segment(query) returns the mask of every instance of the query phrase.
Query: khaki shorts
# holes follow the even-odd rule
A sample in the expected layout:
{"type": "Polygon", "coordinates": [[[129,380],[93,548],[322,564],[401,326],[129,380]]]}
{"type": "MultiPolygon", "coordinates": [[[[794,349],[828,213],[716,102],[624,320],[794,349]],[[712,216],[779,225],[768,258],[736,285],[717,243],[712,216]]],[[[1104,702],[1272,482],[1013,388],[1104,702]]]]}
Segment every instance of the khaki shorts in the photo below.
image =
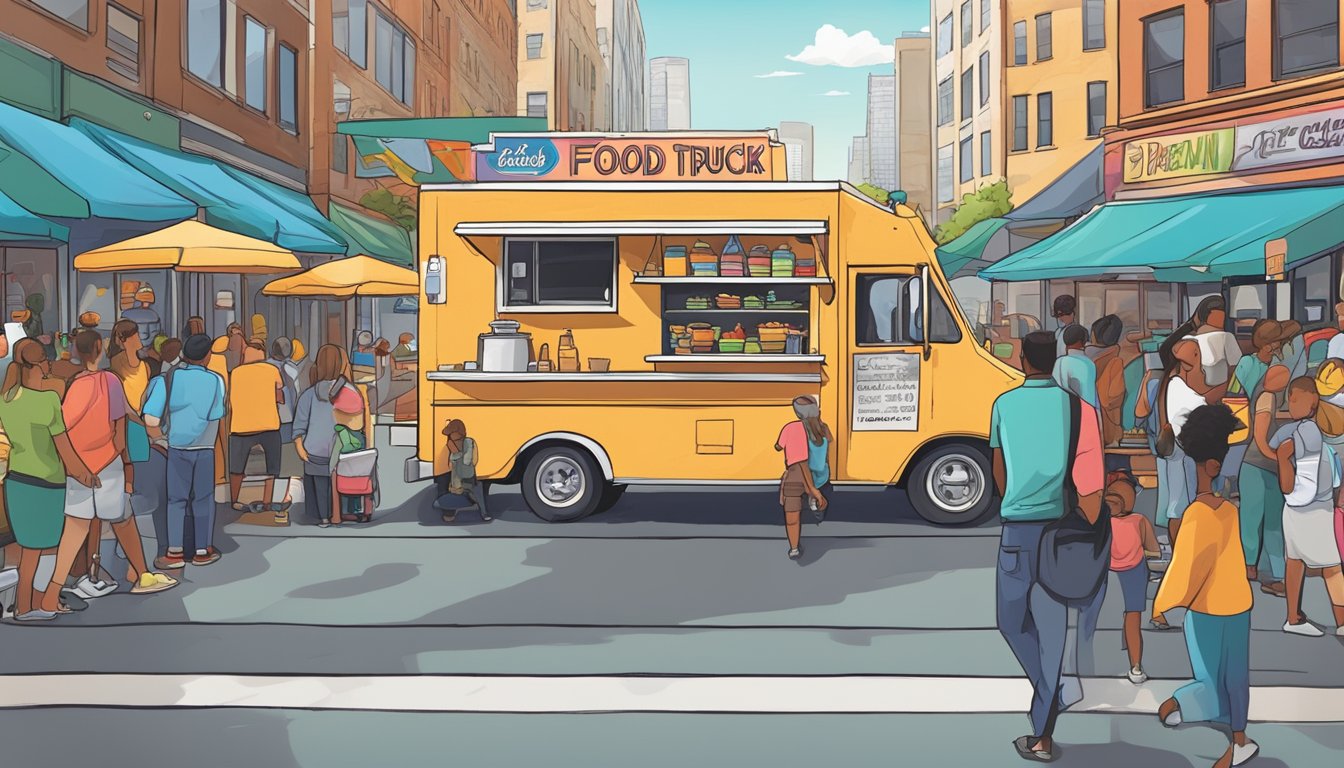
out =
{"type": "Polygon", "coordinates": [[[65,515],[76,519],[91,520],[95,518],[107,522],[114,523],[123,521],[129,516],[130,508],[125,487],[125,478],[122,459],[117,457],[97,475],[102,487],[90,489],[72,478],[67,478],[66,484],[65,515]]]}
{"type": "Polygon", "coordinates": [[[780,493],[780,499],[781,505],[786,513],[800,513],[803,509],[807,494],[805,482],[801,475],[801,471],[796,465],[788,468],[781,478],[780,493]]]}

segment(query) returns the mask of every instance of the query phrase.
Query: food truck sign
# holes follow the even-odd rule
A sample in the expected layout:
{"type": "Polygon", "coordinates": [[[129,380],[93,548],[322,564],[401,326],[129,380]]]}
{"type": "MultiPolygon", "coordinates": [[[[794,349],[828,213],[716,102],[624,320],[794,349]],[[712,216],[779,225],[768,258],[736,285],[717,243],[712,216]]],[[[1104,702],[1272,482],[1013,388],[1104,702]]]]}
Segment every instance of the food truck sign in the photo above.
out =
{"type": "Polygon", "coordinates": [[[907,353],[854,354],[854,367],[852,415],[852,431],[918,431],[920,391],[920,355],[907,353]]]}
{"type": "Polygon", "coordinates": [[[555,181],[768,181],[774,178],[770,138],[764,134],[721,137],[596,136],[548,136],[544,135],[495,137],[491,146],[477,153],[477,181],[541,180],[555,181]]]}

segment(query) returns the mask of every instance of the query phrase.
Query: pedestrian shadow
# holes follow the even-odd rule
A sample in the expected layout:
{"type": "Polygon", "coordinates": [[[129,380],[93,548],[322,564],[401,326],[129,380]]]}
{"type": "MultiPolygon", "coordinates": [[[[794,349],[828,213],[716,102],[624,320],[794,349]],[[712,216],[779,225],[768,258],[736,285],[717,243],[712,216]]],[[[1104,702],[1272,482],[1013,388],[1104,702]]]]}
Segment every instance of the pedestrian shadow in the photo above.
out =
{"type": "Polygon", "coordinates": [[[369,567],[361,575],[313,584],[290,591],[284,597],[289,598],[320,599],[326,600],[351,598],[404,584],[416,578],[420,573],[420,567],[407,563],[385,563],[369,567]]]}

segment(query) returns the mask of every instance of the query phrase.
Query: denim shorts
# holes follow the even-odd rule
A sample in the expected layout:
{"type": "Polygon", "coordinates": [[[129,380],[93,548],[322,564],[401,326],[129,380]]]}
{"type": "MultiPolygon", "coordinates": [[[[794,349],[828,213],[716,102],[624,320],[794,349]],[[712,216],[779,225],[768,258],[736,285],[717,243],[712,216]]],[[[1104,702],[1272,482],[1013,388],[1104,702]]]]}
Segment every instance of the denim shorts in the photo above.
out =
{"type": "Polygon", "coordinates": [[[1122,593],[1125,612],[1143,612],[1147,603],[1147,592],[1149,580],[1149,569],[1145,560],[1132,568],[1126,570],[1113,572],[1118,578],[1122,593]]]}

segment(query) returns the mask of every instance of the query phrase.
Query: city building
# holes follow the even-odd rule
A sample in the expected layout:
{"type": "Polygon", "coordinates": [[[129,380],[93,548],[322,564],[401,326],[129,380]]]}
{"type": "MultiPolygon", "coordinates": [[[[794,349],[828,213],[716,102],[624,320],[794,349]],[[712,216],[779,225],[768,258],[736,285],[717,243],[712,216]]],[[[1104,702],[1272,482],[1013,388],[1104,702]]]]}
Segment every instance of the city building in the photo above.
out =
{"type": "Polygon", "coordinates": [[[869,75],[867,107],[868,169],[869,183],[886,190],[899,189],[896,113],[896,77],[892,75],[869,75]]]}
{"type": "Polygon", "coordinates": [[[778,130],[779,141],[784,145],[787,169],[787,179],[791,181],[811,181],[814,177],[814,129],[810,123],[802,122],[785,121],[780,123],[778,130]]]}
{"type": "Polygon", "coordinates": [[[516,114],[518,68],[517,0],[474,0],[470,2],[455,2],[451,0],[424,0],[427,22],[435,34],[443,35],[447,42],[440,47],[448,53],[444,61],[449,75],[448,111],[426,110],[423,116],[503,116],[516,114]],[[444,19],[450,22],[445,30],[439,27],[444,19]]]}
{"type": "Polygon", "coordinates": [[[853,137],[849,153],[847,181],[856,186],[869,183],[868,156],[868,140],[866,136],[853,137]]]}
{"type": "Polygon", "coordinates": [[[598,0],[597,11],[598,39],[606,74],[606,101],[604,113],[610,117],[608,128],[615,131],[643,131],[647,128],[645,113],[645,66],[646,50],[643,23],[638,0],[598,0]]]}
{"type": "Polygon", "coordinates": [[[690,60],[678,57],[659,57],[649,61],[649,78],[646,90],[648,101],[647,115],[649,131],[668,131],[687,130],[691,129],[691,103],[690,60]]]}
{"type": "Polygon", "coordinates": [[[897,124],[896,143],[898,151],[897,180],[899,188],[906,193],[908,205],[920,212],[927,224],[931,222],[934,211],[932,184],[933,164],[932,126],[931,121],[932,106],[931,45],[930,36],[922,33],[905,33],[895,41],[896,113],[897,124]]]}
{"type": "Polygon", "coordinates": [[[595,130],[607,125],[605,71],[597,33],[597,9],[595,0],[519,0],[518,5],[518,50],[517,115],[532,117],[546,117],[552,130],[569,131],[595,130]]]}
{"type": "Polygon", "coordinates": [[[934,210],[932,224],[947,222],[965,194],[973,193],[983,184],[995,181],[1004,175],[1004,137],[1001,100],[1003,49],[1000,3],[993,0],[931,0],[932,105],[931,116],[934,153],[933,183],[934,210]]]}

